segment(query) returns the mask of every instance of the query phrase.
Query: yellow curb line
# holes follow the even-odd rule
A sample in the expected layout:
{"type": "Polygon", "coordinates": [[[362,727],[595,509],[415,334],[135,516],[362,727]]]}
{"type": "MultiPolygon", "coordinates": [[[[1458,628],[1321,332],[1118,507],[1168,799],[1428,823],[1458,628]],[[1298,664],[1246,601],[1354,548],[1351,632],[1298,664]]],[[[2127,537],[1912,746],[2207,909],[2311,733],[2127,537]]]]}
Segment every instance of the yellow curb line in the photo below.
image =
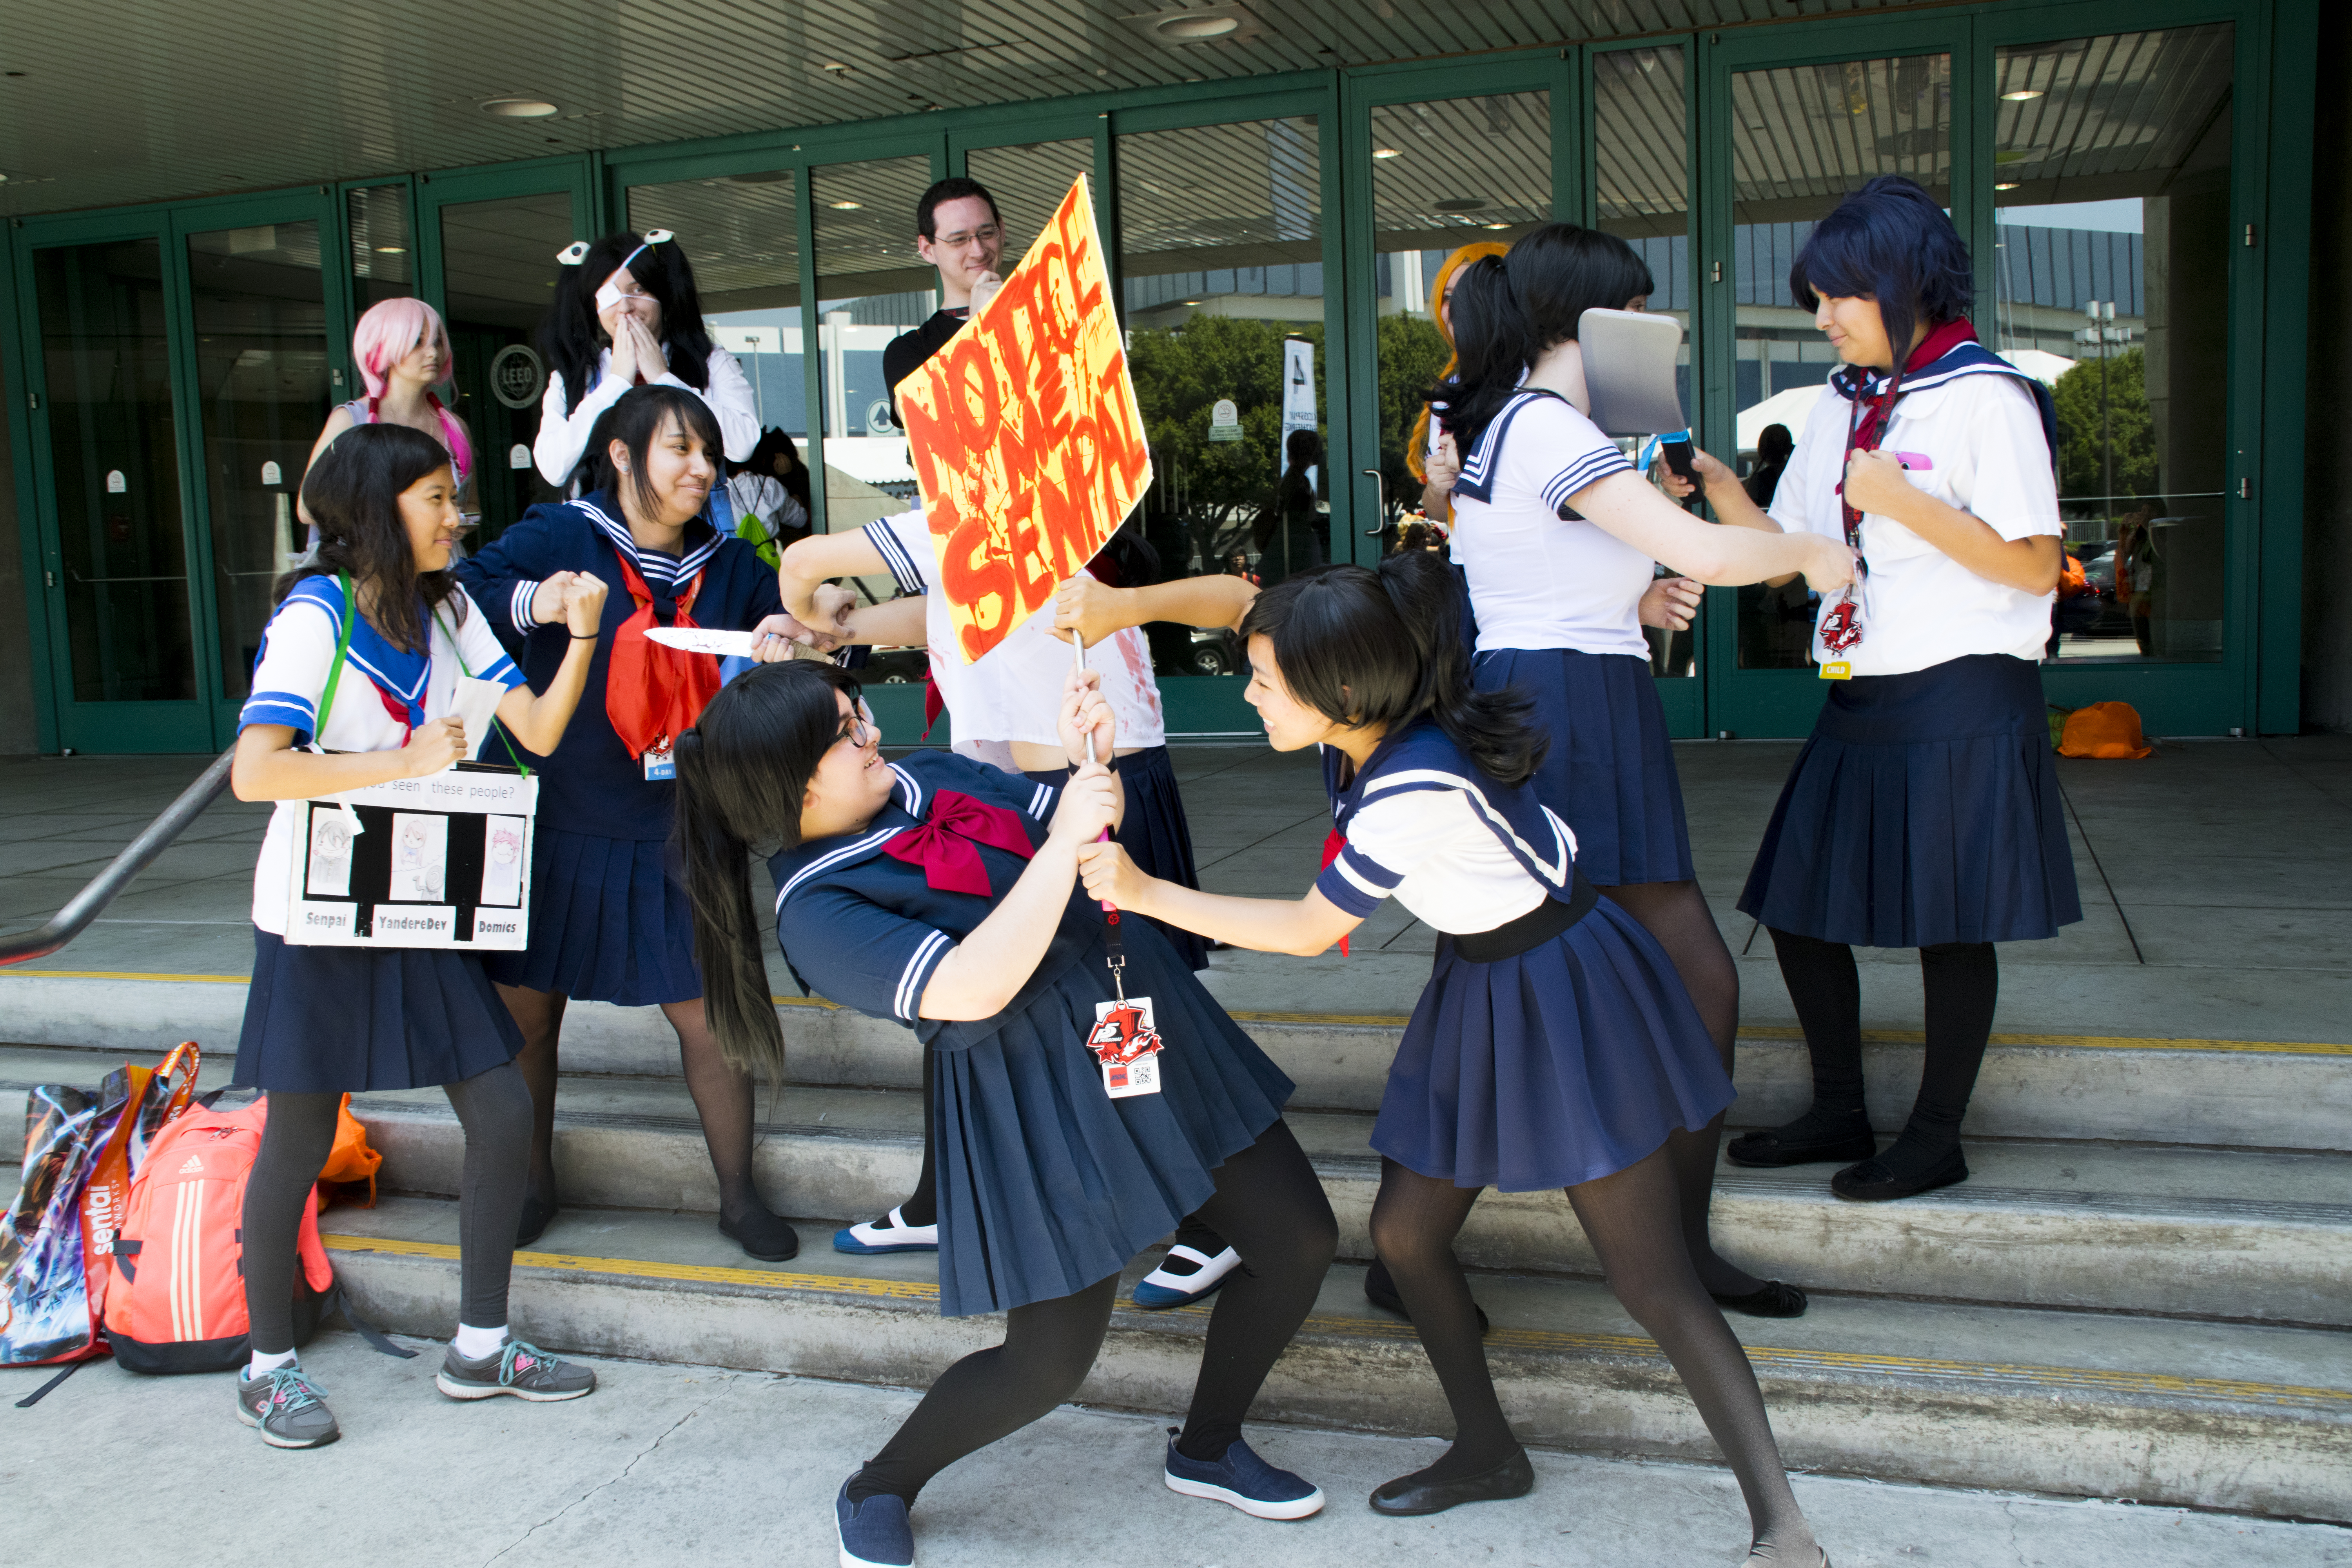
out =
{"type": "MultiPolygon", "coordinates": [[[[1989,1042],[1994,1046],[2081,1049],[2117,1049],[2352,1056],[2352,1044],[2232,1039],[2082,1036],[2046,1034],[1993,1034],[1989,1042]]],[[[1234,1011],[1228,1015],[1240,1024],[1255,1022],[1402,1029],[1411,1021],[1407,1016],[1234,1011]]],[[[89,979],[247,984],[249,975],[30,970],[16,968],[0,970],[0,977],[89,979]]],[[[1739,1037],[1758,1040],[1801,1040],[1802,1030],[1790,1026],[1742,1025],[1739,1037]]],[[[1922,1044],[1925,1033],[1916,1030],[1864,1030],[1862,1037],[1865,1044],[1922,1044]]],[[[771,996],[776,1006],[840,1011],[838,1005],[819,997],[771,996]]]]}
{"type": "MultiPolygon", "coordinates": [[[[2333,1409],[2352,1407],[2352,1391],[2096,1369],[1930,1359],[1867,1353],[1748,1346],[1746,1353],[1759,1371],[1873,1372],[1908,1376],[1958,1378],[2126,1394],[2168,1395],[2333,1409]]],[[[748,1269],[540,1252],[517,1252],[517,1266],[573,1274],[749,1287],[780,1294],[833,1294],[936,1306],[939,1289],[934,1283],[748,1269]]],[[[1656,1342],[1638,1336],[1497,1328],[1485,1342],[1493,1349],[1558,1354],[1580,1353],[1658,1358],[1656,1342]]],[[[324,1233],[320,1238],[330,1250],[457,1261],[460,1250],[454,1245],[324,1233]]],[[[1411,1342],[1416,1336],[1410,1324],[1314,1314],[1301,1326],[1304,1332],[1411,1342]]],[[[1210,1308],[1196,1304],[1178,1311],[1205,1317],[1210,1308]]]]}

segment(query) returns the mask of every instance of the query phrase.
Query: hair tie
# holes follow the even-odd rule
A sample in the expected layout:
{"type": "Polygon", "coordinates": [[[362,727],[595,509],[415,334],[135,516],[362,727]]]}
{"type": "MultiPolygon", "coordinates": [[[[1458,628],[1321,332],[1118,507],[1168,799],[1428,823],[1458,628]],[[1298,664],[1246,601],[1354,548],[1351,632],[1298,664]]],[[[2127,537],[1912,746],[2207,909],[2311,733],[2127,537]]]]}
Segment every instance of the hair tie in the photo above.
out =
{"type": "Polygon", "coordinates": [[[588,241],[575,240],[556,254],[559,264],[569,267],[580,265],[585,258],[589,247],[588,241]]]}

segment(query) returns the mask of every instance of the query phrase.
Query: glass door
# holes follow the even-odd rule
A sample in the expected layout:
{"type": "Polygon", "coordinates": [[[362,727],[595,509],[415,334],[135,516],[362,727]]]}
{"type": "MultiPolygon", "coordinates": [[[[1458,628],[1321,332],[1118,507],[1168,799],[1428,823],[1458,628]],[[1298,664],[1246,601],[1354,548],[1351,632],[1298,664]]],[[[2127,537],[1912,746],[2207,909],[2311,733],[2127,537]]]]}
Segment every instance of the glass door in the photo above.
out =
{"type": "Polygon", "coordinates": [[[29,268],[39,354],[26,371],[44,592],[61,746],[81,752],[203,751],[213,742],[206,703],[214,666],[197,653],[201,616],[170,347],[180,315],[169,237],[160,226],[61,226],[55,244],[34,240],[29,268]]]}

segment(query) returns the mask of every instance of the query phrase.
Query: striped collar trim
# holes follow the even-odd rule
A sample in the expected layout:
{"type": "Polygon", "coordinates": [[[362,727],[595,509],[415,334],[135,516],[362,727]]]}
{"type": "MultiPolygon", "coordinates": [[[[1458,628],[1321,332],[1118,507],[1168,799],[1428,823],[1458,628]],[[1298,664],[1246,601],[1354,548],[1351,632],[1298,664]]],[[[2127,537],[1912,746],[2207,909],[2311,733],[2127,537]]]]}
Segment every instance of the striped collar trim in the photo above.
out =
{"type": "Polygon", "coordinates": [[[1465,794],[1487,826],[1528,868],[1557,887],[1568,886],[1574,856],[1563,826],[1549,807],[1538,805],[1554,835],[1553,856],[1543,855],[1518,835],[1507,817],[1491,803],[1477,784],[1465,775],[1433,769],[1403,769],[1374,775],[1360,784],[1360,802],[1379,795],[1402,790],[1453,789],[1465,794]]]}
{"type": "Polygon", "coordinates": [[[724,541],[715,531],[683,554],[674,567],[667,558],[657,554],[650,556],[637,545],[624,521],[618,520],[591,500],[583,497],[572,503],[635,564],[649,584],[657,578],[682,583],[690,579],[716,554],[724,541]],[[656,571],[647,572],[648,558],[656,563],[656,571]]]}
{"type": "MultiPolygon", "coordinates": [[[[874,828],[835,848],[823,852],[787,879],[778,892],[773,908],[779,913],[789,897],[816,874],[872,855],[887,841],[908,829],[908,824],[898,824],[874,828]]],[[[896,780],[893,804],[919,825],[922,820],[922,806],[927,794],[922,784],[902,765],[891,763],[888,766],[896,780]]]]}

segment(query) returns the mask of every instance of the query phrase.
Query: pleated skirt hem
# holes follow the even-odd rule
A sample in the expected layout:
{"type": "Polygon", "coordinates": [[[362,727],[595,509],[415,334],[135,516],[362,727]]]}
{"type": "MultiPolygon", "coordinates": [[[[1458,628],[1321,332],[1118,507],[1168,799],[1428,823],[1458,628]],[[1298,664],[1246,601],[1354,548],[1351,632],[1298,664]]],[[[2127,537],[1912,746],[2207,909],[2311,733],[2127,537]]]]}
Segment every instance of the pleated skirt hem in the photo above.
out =
{"type": "Polygon", "coordinates": [[[230,1086],[298,1093],[355,1092],[428,1088],[464,1080],[511,1060],[523,1047],[520,1032],[475,954],[442,950],[300,946],[256,929],[256,959],[230,1086]]]}
{"type": "Polygon", "coordinates": [[[666,840],[613,839],[551,829],[542,821],[534,837],[530,942],[525,951],[491,955],[485,960],[490,977],[499,984],[630,1007],[693,1000],[703,989],[692,950],[691,910],[683,888],[668,875],[666,840]]]}

